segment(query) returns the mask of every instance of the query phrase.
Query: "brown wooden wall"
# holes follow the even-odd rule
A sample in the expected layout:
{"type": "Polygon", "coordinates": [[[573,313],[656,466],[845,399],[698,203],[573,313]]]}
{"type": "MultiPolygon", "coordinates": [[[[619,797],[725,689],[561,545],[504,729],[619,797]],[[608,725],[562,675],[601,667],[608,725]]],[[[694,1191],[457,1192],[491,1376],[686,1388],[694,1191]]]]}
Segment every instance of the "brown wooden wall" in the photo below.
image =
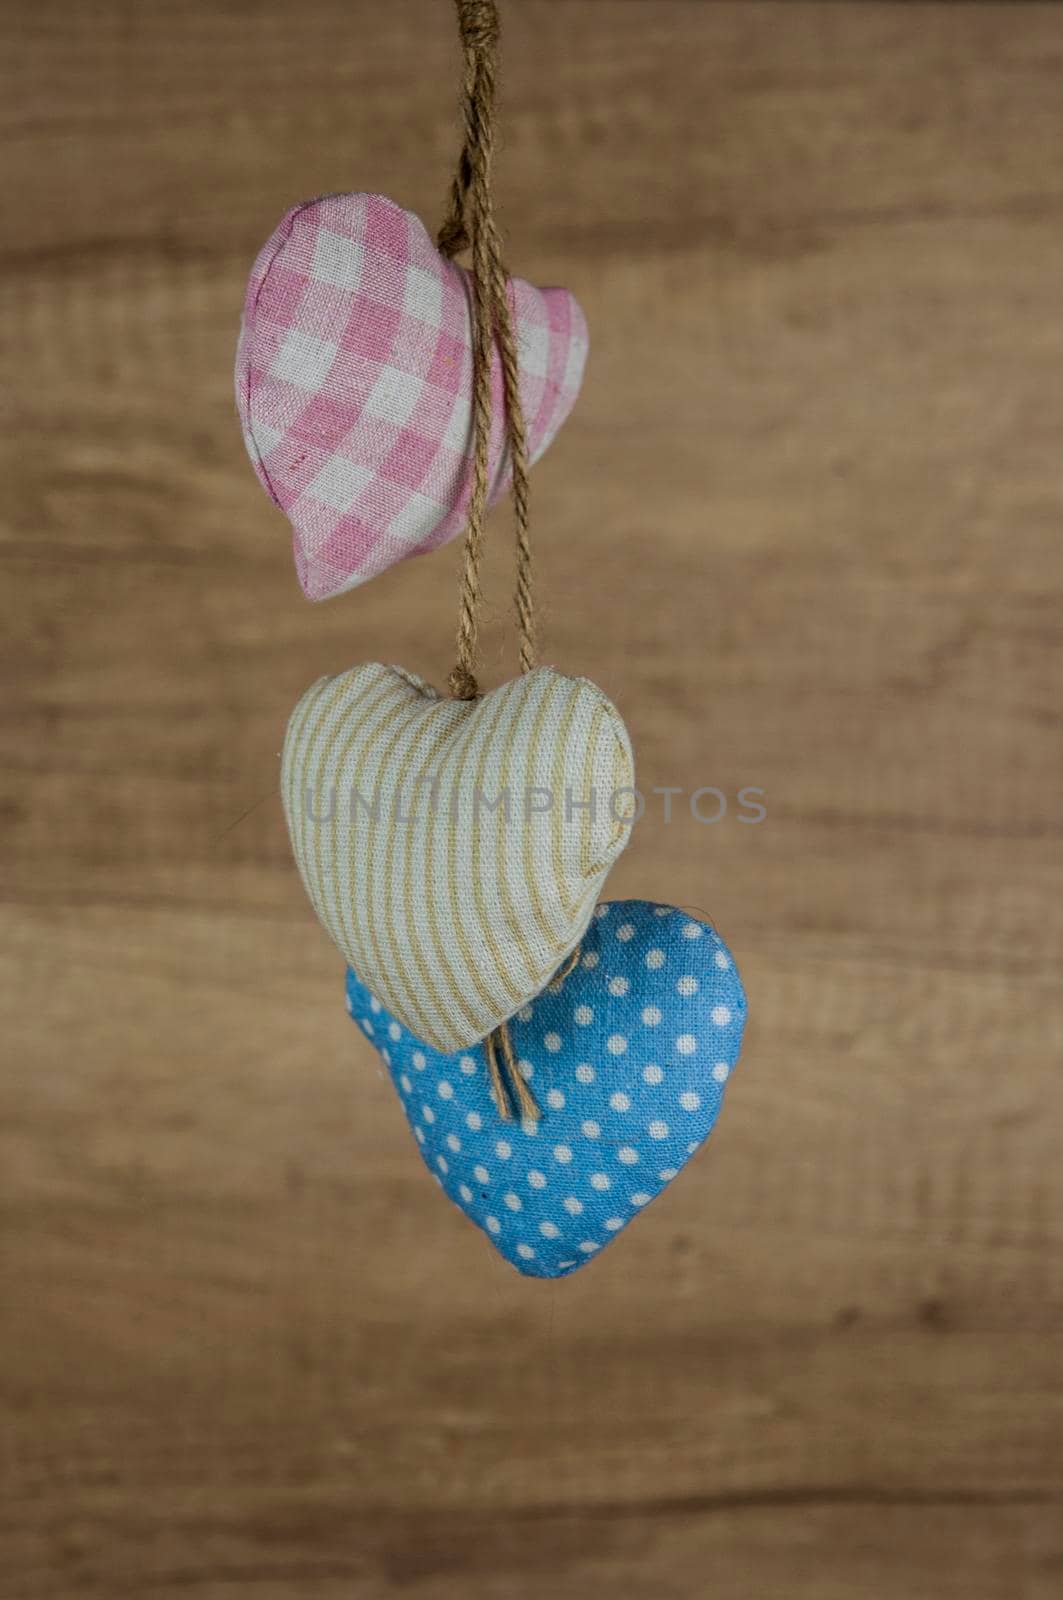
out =
{"type": "MultiPolygon", "coordinates": [[[[312,918],[291,862],[274,785],[286,712],[311,678],[364,659],[394,660],[441,681],[450,662],[458,552],[453,547],[316,608],[297,590],[283,522],[255,485],[232,414],[230,364],[244,278],[257,247],[291,201],[333,188],[381,189],[435,222],[457,140],[455,38],[444,0],[9,0],[0,10],[5,223],[0,244],[3,876],[0,957],[0,1596],[292,1600],[707,1600],[1055,1600],[1063,1591],[1061,692],[1063,688],[1063,6],[709,3],[678,0],[509,0],[499,183],[513,268],[579,293],[593,333],[586,392],[533,482],[548,658],[600,681],[627,715],[644,785],[764,786],[764,825],[641,824],[610,890],[705,907],[739,953],[752,1003],[746,1051],[710,1148],[601,1260],[557,1286],[520,1280],[426,1178],[376,1058],[344,1017],[339,960],[312,918]]],[[[507,674],[508,522],[495,517],[487,677],[507,674]]]]}

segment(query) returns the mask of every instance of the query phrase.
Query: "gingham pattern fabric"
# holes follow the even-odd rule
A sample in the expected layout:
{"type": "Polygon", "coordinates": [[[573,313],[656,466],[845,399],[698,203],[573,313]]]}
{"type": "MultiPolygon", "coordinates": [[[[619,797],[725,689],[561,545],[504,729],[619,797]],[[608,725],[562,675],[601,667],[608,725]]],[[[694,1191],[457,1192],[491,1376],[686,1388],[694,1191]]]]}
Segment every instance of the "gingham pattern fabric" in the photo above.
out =
{"type": "MultiPolygon", "coordinates": [[[[471,491],[472,413],[471,299],[465,270],[440,256],[417,217],[380,195],[338,194],[292,208],[260,252],[248,283],[236,364],[236,395],[245,444],[261,484],[292,523],[295,561],[301,584],[310,599],[322,599],[366,581],[405,556],[435,548],[462,531],[471,491]]],[[[563,288],[540,289],[514,278],[509,289],[518,345],[520,385],[531,462],[543,453],[568,414],[580,387],[587,350],[586,322],[576,300],[563,288]]],[[[509,484],[500,365],[496,348],[492,376],[494,418],[490,446],[492,499],[509,484]]]]}
{"type": "Polygon", "coordinates": [[[477,1042],[539,991],[582,936],[611,865],[626,844],[631,828],[633,765],[629,738],[618,712],[594,684],[543,667],[472,702],[441,698],[424,683],[392,667],[372,663],[315,684],[294,709],[284,743],[281,790],[294,853],[306,889],[320,920],[343,954],[402,1024],[439,1050],[452,1050],[477,1042]]]}
{"type": "Polygon", "coordinates": [[[578,966],[524,1007],[510,1025],[511,1042],[543,1116],[523,1123],[502,1122],[493,1099],[483,1047],[447,1055],[433,1050],[393,1017],[352,971],[347,976],[348,1012],[381,1052],[424,1160],[446,1194],[482,1230],[502,1255],[525,1275],[550,1278],[569,1275],[595,1256],[665,1189],[708,1136],[715,1122],[726,1082],[739,1055],[747,1005],[732,956],[713,928],[671,907],[628,901],[600,906],[582,942],[578,966]]]}

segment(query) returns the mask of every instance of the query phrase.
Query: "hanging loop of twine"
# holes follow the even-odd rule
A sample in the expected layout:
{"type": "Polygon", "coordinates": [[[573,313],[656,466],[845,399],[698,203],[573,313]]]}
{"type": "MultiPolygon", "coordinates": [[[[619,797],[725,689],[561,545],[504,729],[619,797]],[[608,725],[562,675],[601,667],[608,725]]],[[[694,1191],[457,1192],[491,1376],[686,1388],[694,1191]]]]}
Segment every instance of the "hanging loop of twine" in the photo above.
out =
{"type": "Polygon", "coordinates": [[[463,556],[456,661],[448,683],[453,698],[471,700],[480,694],[475,673],[482,594],[480,573],[489,487],[489,454],[492,419],[492,358],[497,344],[500,359],[507,440],[511,462],[516,551],[515,605],[517,614],[521,672],[530,672],[536,664],[535,618],[532,597],[532,561],[528,525],[528,467],[525,423],[519,393],[519,364],[508,280],[493,209],[492,166],[494,145],[496,71],[499,24],[496,0],[455,0],[463,49],[462,105],[465,138],[450,192],[448,211],[436,238],[440,252],[449,258],[471,248],[471,285],[473,309],[473,477],[463,556]]]}
{"type": "MultiPolygon", "coordinates": [[[[484,1042],[485,1051],[492,1090],[500,1117],[506,1121],[512,1120],[514,1106],[522,1119],[539,1120],[541,1112],[516,1059],[507,1022],[503,1022],[484,1042]]],[[[578,945],[547,987],[554,993],[559,993],[568,977],[579,961],[581,949],[578,945]]]]}
{"type": "MultiPolygon", "coordinates": [[[[507,273],[493,207],[492,182],[499,17],[495,0],[455,0],[463,52],[462,105],[464,140],[449,195],[448,210],[437,236],[438,249],[449,259],[471,250],[470,280],[473,317],[473,471],[463,555],[455,665],[449,677],[450,693],[458,700],[474,700],[480,693],[475,671],[482,590],[480,576],[489,489],[490,444],[493,418],[492,369],[494,349],[499,349],[506,434],[511,464],[516,553],[515,607],[517,615],[521,672],[531,672],[537,661],[529,531],[527,442],[519,389],[519,362],[507,273]]],[[[485,1053],[495,1102],[502,1120],[512,1120],[514,1109],[522,1118],[537,1119],[541,1113],[516,1060],[508,1027],[505,1021],[485,1039],[485,1053]]]]}
{"type": "Polygon", "coordinates": [[[531,1120],[539,1120],[540,1109],[529,1088],[515,1056],[507,1023],[503,1023],[485,1040],[485,1050],[492,1087],[497,1107],[503,1120],[512,1120],[510,1096],[515,1103],[519,1116],[531,1120]]]}

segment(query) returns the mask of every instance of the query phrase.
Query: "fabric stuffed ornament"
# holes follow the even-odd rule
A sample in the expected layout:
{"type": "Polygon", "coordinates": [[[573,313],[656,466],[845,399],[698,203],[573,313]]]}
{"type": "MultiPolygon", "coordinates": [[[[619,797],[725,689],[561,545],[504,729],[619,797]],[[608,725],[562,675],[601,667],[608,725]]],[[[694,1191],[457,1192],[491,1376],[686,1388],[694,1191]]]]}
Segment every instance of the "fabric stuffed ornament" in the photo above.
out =
{"type": "Polygon", "coordinates": [[[238,394],[251,456],[293,520],[303,580],[315,595],[351,585],[407,553],[441,542],[466,523],[457,654],[449,700],[404,669],[372,662],[313,684],[292,713],[284,743],[281,784],[292,849],[312,905],[339,949],[403,1026],[440,1051],[471,1047],[497,1031],[544,986],[583,935],[607,874],[631,833],[634,773],[629,738],[616,709],[595,685],[537,665],[531,593],[527,471],[572,404],[587,343],[582,317],[565,291],[538,291],[505,273],[488,191],[491,72],[480,59],[492,42],[475,17],[464,14],[474,68],[466,76],[477,102],[437,251],[416,219],[377,195],[334,196],[295,209],[258,260],[249,293],[238,357],[238,394]],[[475,672],[485,509],[511,473],[515,514],[521,678],[481,695],[475,672]],[[470,274],[449,259],[468,245],[473,256],[470,274]]]}
{"type": "Polygon", "coordinates": [[[425,1163],[449,1197],[521,1273],[546,1279],[569,1275],[593,1257],[668,1186],[709,1135],[719,1111],[725,1084],[738,1058],[746,1014],[744,992],[731,954],[711,926],[671,907],[636,900],[598,906],[573,969],[524,1006],[509,1025],[519,1070],[535,1092],[542,1117],[505,1125],[498,1119],[484,1047],[442,1055],[410,1033],[352,971],[347,974],[348,1012],[382,1055],[425,1163]]]}
{"type": "MultiPolygon", "coordinates": [[[[471,499],[473,335],[469,273],[439,253],[418,218],[379,194],[332,194],[289,210],[258,256],[248,285],[236,363],[236,399],[246,446],[261,485],[291,521],[297,573],[306,594],[316,601],[363,583],[404,557],[437,548],[461,532],[471,499]]],[[[517,343],[520,395],[532,463],[545,451],[570,411],[581,384],[587,349],[586,323],[576,300],[564,288],[543,289],[513,277],[507,287],[517,343]]],[[[494,350],[491,377],[493,422],[488,448],[489,502],[499,497],[510,483],[512,461],[506,448],[499,352],[494,350]]]]}
{"type": "MultiPolygon", "coordinates": [[[[432,502],[430,540],[460,523],[469,478],[456,662],[447,699],[403,669],[371,663],[314,684],[293,712],[283,746],[282,791],[293,850],[310,900],[338,947],[401,1025],[441,1052],[470,1047],[496,1034],[507,1048],[506,1020],[537,994],[582,937],[611,865],[627,842],[632,822],[633,763],[626,729],[611,702],[592,684],[537,665],[528,527],[529,446],[544,441],[576,391],[585,347],[582,320],[563,291],[546,297],[506,275],[488,185],[493,39],[480,14],[459,5],[467,54],[467,137],[436,253],[416,221],[378,197],[348,196],[317,203],[302,234],[297,265],[267,324],[281,341],[269,359],[270,381],[249,391],[252,432],[280,362],[290,382],[286,304],[317,317],[310,344],[305,317],[297,329],[292,353],[321,351],[321,377],[352,373],[347,353],[359,356],[357,433],[348,435],[343,460],[312,462],[312,481],[350,471],[350,451],[368,447],[392,467],[412,437],[404,403],[445,389],[445,406],[425,398],[426,412],[464,450],[471,429],[472,452],[445,462],[447,504],[432,502]],[[475,674],[485,508],[509,469],[513,475],[521,678],[482,695],[475,674]],[[328,284],[353,285],[375,316],[389,302],[394,327],[385,351],[366,352],[361,310],[331,311],[328,284]],[[471,247],[472,271],[461,274],[448,258],[471,247]],[[433,347],[426,328],[443,330],[433,347]]],[[[363,503],[378,539],[372,560],[394,560],[396,529],[375,454],[373,495],[363,503]]],[[[277,275],[271,257],[260,265],[265,294],[277,275]]],[[[397,468],[392,479],[403,495],[420,494],[397,468]]],[[[243,343],[259,324],[253,294],[243,343]]],[[[277,242],[282,260],[292,233],[277,242]]],[[[265,464],[284,454],[278,442],[265,464]]]]}
{"type": "Polygon", "coordinates": [[[583,936],[608,871],[630,837],[634,773],[628,734],[617,711],[595,685],[542,666],[476,700],[445,699],[411,673],[371,663],[314,684],[294,710],[284,742],[281,789],[291,842],[305,888],[322,923],[342,953],[405,1028],[440,1051],[467,1047],[480,1040],[539,992],[583,936]]]}
{"type": "Polygon", "coordinates": [[[608,872],[628,841],[637,804],[630,741],[617,709],[595,684],[539,664],[532,589],[527,470],[565,418],[579,386],[587,344],[582,314],[565,290],[537,290],[506,273],[490,190],[497,17],[493,0],[457,0],[464,51],[465,140],[436,249],[417,220],[379,195],[334,195],[291,211],[258,259],[248,292],[237,364],[237,395],[247,445],[262,482],[291,519],[303,588],[315,599],[353,586],[406,555],[446,542],[465,524],[455,663],[446,698],[410,671],[372,661],[314,683],[293,711],[283,743],[281,791],[293,852],[312,907],[348,964],[348,1009],[386,1061],[425,1161],[449,1195],[521,1272],[547,1278],[567,1275],[596,1254],[672,1181],[710,1132],[741,1043],[746,1003],[732,958],[712,927],[673,908],[639,901],[598,904],[608,872]],[[486,508],[512,482],[520,677],[484,694],[476,673],[486,508]],[[469,272],[452,258],[469,249],[469,272]]]}

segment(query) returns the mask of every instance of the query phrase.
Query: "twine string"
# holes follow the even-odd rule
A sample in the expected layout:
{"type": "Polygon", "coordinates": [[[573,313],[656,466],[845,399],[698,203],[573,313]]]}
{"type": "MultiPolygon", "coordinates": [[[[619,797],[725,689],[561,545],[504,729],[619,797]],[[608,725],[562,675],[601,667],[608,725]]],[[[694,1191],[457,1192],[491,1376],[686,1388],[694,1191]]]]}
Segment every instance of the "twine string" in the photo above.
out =
{"type": "Polygon", "coordinates": [[[579,961],[581,954],[581,946],[577,945],[567,960],[551,982],[549,986],[552,993],[560,993],[567,978],[572,973],[579,961]]]}
{"type": "MultiPolygon", "coordinates": [[[[508,1023],[503,1022],[484,1041],[485,1051],[492,1090],[500,1117],[506,1121],[513,1120],[513,1105],[522,1119],[538,1120],[542,1113],[523,1075],[513,1049],[508,1023]]],[[[582,948],[578,945],[548,986],[552,993],[559,993],[579,960],[582,948]]]]}
{"type": "MultiPolygon", "coordinates": [[[[537,661],[529,525],[526,427],[519,392],[519,362],[507,274],[493,207],[492,184],[499,21],[496,0],[455,0],[463,52],[462,101],[464,141],[450,189],[447,212],[436,239],[440,253],[451,259],[470,249],[473,320],[473,461],[472,484],[463,551],[455,665],[449,677],[449,689],[455,699],[472,700],[479,696],[476,668],[482,588],[480,576],[489,488],[489,452],[493,416],[492,359],[497,344],[501,367],[505,426],[511,464],[516,554],[515,600],[521,673],[532,671],[537,661]]],[[[500,1117],[511,1121],[514,1106],[523,1118],[537,1119],[541,1112],[517,1064],[507,1023],[503,1022],[484,1042],[492,1089],[500,1117]]]]}
{"type": "Polygon", "coordinates": [[[516,553],[515,599],[521,673],[532,671],[537,660],[529,526],[526,428],[519,393],[519,363],[507,274],[493,208],[492,184],[499,21],[496,0],[455,0],[463,49],[462,105],[465,138],[449,194],[448,211],[436,238],[441,253],[451,258],[471,248],[471,282],[473,309],[473,476],[463,555],[455,667],[448,678],[452,696],[472,700],[480,694],[475,673],[482,592],[480,576],[489,485],[489,452],[492,417],[491,366],[496,343],[500,356],[506,433],[511,463],[516,553]]]}
{"type": "Polygon", "coordinates": [[[496,1105],[503,1120],[512,1120],[511,1099],[515,1104],[518,1114],[523,1119],[538,1120],[542,1113],[521,1071],[514,1052],[508,1025],[504,1022],[485,1040],[485,1050],[496,1105]]]}

